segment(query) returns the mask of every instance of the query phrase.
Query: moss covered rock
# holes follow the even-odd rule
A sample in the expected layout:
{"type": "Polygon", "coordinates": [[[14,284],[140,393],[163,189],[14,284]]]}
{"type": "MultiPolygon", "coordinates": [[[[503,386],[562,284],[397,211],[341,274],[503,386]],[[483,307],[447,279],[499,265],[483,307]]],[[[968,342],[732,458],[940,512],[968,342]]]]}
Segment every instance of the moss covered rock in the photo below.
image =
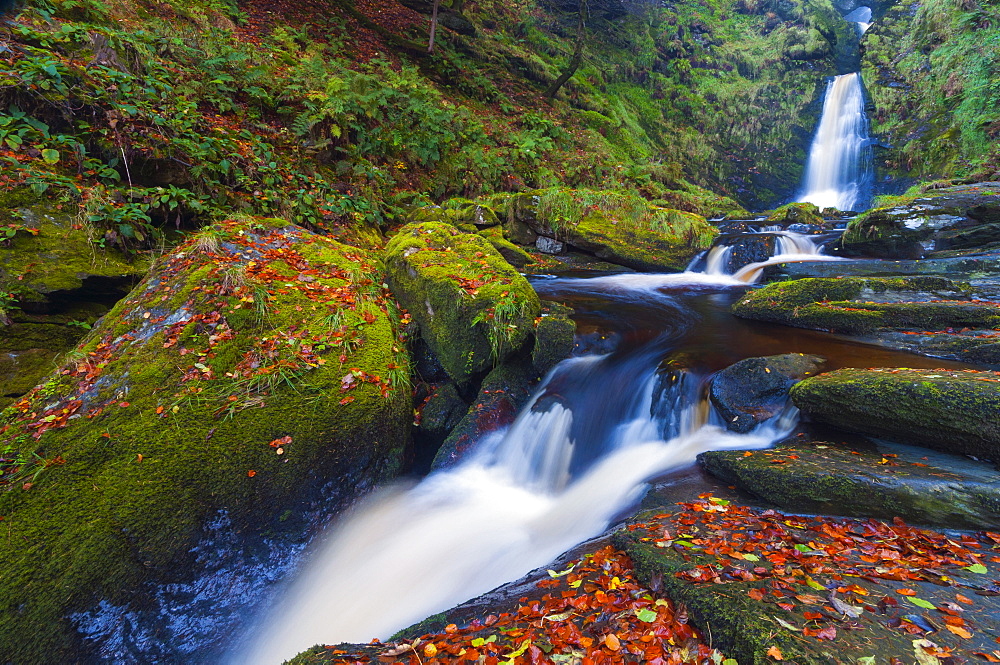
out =
{"type": "Polygon", "coordinates": [[[533,244],[539,236],[567,243],[571,247],[613,263],[639,270],[660,271],[682,271],[699,252],[707,248],[718,231],[702,217],[693,213],[655,206],[640,197],[612,192],[584,190],[549,189],[516,195],[508,203],[508,237],[523,244],[529,239],[533,244]]]}
{"type": "Polygon", "coordinates": [[[809,378],[791,389],[792,402],[812,419],[846,430],[949,452],[971,455],[1000,462],[1000,375],[992,372],[900,369],[842,369],[809,378]]]}
{"type": "Polygon", "coordinates": [[[542,315],[536,326],[536,339],[532,354],[532,364],[538,373],[544,375],[559,362],[570,356],[574,348],[574,343],[576,324],[570,316],[574,312],[570,307],[552,302],[545,302],[543,306],[542,315]]]}
{"type": "Polygon", "coordinates": [[[924,448],[882,443],[876,445],[850,444],[842,442],[843,437],[791,437],[773,449],[760,451],[711,451],[699,455],[698,462],[711,474],[786,510],[859,517],[898,518],[911,522],[944,528],[997,529],[1000,525],[1000,473],[992,465],[974,461],[962,456],[931,452],[924,448]]]}
{"type": "Polygon", "coordinates": [[[899,277],[895,278],[810,278],[772,284],[752,292],[733,305],[733,313],[739,317],[849,334],[866,334],[890,330],[934,331],[950,328],[1000,328],[1000,310],[992,303],[969,300],[972,291],[967,284],[938,277],[899,277]]]}
{"type": "Polygon", "coordinates": [[[115,300],[125,295],[145,274],[150,260],[143,258],[128,260],[119,251],[103,249],[91,243],[87,230],[69,208],[40,198],[23,189],[0,195],[0,224],[15,231],[13,237],[0,244],[0,291],[9,293],[24,307],[43,308],[60,299],[89,299],[109,297],[115,300]]]}
{"type": "Polygon", "coordinates": [[[463,233],[451,225],[440,222],[426,222],[407,225],[388,243],[385,255],[388,282],[399,301],[420,325],[422,336],[450,376],[457,381],[463,381],[503,360],[521,348],[532,334],[534,320],[540,312],[540,301],[529,283],[480,235],[463,233]]]}
{"type": "Polygon", "coordinates": [[[803,224],[822,225],[824,221],[819,209],[816,205],[810,203],[800,202],[794,202],[782,206],[776,209],[769,214],[766,221],[775,224],[779,224],[783,226],[787,226],[791,224],[803,224]]]}
{"type": "Polygon", "coordinates": [[[98,324],[58,372],[3,413],[3,443],[21,459],[4,458],[0,510],[8,536],[0,544],[0,651],[8,661],[27,664],[110,658],[123,647],[145,660],[165,658],[156,645],[185,643],[208,657],[231,637],[233,627],[259,598],[266,580],[299,547],[310,524],[399,469],[411,417],[406,358],[388,313],[392,311],[371,256],[275,219],[216,225],[160,261],[154,272],[98,324]]]}

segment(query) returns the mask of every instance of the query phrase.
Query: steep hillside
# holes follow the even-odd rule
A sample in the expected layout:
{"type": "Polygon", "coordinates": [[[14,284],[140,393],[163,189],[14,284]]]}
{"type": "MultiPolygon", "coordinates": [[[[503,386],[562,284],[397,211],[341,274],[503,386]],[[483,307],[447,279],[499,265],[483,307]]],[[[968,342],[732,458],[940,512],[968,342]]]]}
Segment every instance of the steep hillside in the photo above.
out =
{"type": "Polygon", "coordinates": [[[1000,175],[1000,112],[1000,82],[995,75],[1000,67],[1000,9],[993,3],[974,0],[908,0],[893,6],[881,20],[876,22],[863,39],[864,77],[874,105],[873,130],[890,147],[882,152],[877,166],[890,176],[912,181],[942,178],[997,179],[1000,175]]]}

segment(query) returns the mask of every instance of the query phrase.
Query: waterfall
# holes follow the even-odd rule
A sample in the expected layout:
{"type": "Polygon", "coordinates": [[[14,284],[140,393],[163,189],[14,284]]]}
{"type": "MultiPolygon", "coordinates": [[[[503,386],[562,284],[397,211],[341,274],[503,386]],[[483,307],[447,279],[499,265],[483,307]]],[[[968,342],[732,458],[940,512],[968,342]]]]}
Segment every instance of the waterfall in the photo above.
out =
{"type": "Polygon", "coordinates": [[[586,279],[561,278],[544,282],[545,286],[657,309],[679,327],[626,352],[571,358],[554,367],[509,429],[484,436],[456,467],[433,473],[416,485],[392,487],[367,500],[329,529],[278,606],[267,608],[230,663],[274,665],[317,643],[360,642],[387,638],[395,631],[497,587],[551,561],[566,550],[601,533],[618,514],[639,500],[647,480],[669,469],[692,463],[700,451],[765,447],[788,432],[795,423],[786,418],[762,425],[744,436],[712,424],[704,389],[706,377],[682,372],[657,372],[659,361],[674,339],[699,317],[670,293],[670,289],[723,289],[738,282],[729,277],[684,273],[669,275],[617,275],[586,279]]]}
{"type": "Polygon", "coordinates": [[[797,198],[801,201],[813,203],[821,208],[832,207],[847,211],[866,205],[868,201],[863,201],[862,182],[863,173],[862,152],[868,141],[868,123],[864,111],[864,97],[860,74],[856,72],[837,76],[828,84],[819,125],[809,153],[803,190],[797,198]]]}
{"type": "MultiPolygon", "coordinates": [[[[780,230],[781,226],[768,226],[760,234],[776,236],[775,247],[776,253],[764,261],[751,263],[731,273],[728,264],[733,251],[733,245],[722,244],[711,247],[705,256],[703,272],[706,276],[730,276],[733,281],[739,283],[755,283],[760,277],[764,269],[769,266],[782,263],[814,261],[837,261],[843,259],[822,254],[820,246],[809,236],[804,234],[780,230]]],[[[696,274],[699,272],[690,268],[685,274],[696,274]]],[[[691,265],[697,265],[697,260],[691,265]]]]}
{"type": "Polygon", "coordinates": [[[865,6],[861,6],[848,14],[844,17],[846,21],[855,23],[860,38],[870,28],[872,19],[872,11],[870,7],[865,6]]]}

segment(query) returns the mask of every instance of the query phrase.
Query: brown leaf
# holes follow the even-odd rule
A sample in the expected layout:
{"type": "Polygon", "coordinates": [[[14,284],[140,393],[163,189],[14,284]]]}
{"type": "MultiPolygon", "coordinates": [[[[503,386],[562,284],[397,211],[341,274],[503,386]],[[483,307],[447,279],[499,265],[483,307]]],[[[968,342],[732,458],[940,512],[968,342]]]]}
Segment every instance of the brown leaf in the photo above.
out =
{"type": "Polygon", "coordinates": [[[767,650],[767,655],[773,658],[778,661],[783,661],[783,656],[781,650],[776,646],[772,646],[767,650]]]}

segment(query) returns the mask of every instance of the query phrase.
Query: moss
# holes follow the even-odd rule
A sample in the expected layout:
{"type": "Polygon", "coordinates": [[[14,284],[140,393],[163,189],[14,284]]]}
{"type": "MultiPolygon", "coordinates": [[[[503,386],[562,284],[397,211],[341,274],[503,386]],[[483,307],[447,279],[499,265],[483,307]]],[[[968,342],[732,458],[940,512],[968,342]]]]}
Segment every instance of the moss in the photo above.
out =
{"type": "Polygon", "coordinates": [[[0,245],[0,290],[12,291],[24,302],[46,302],[52,294],[78,291],[85,288],[92,290],[118,290],[122,295],[144,275],[149,266],[149,260],[142,258],[129,262],[121,253],[114,250],[104,250],[91,244],[85,227],[69,212],[70,206],[17,193],[7,193],[8,201],[12,198],[18,206],[6,212],[7,219],[36,233],[20,232],[5,245],[0,245]]]}
{"type": "Polygon", "coordinates": [[[899,517],[908,522],[946,528],[995,529],[1000,523],[1000,486],[994,469],[988,465],[973,465],[969,460],[956,456],[934,455],[930,461],[924,448],[850,446],[834,440],[796,437],[780,444],[775,449],[755,452],[748,456],[744,451],[712,451],[699,455],[699,463],[713,475],[784,509],[816,513],[888,519],[899,517]]]}
{"type": "Polygon", "coordinates": [[[818,207],[810,203],[794,202],[779,207],[769,214],[766,221],[776,223],[789,224],[796,223],[820,225],[824,223],[818,207]]]}
{"type": "Polygon", "coordinates": [[[1000,316],[995,307],[988,304],[966,301],[971,292],[968,285],[943,278],[922,276],[890,278],[809,278],[772,284],[748,294],[733,306],[733,313],[741,317],[801,327],[852,334],[866,334],[884,330],[940,330],[951,327],[962,328],[968,327],[987,328],[1000,327],[1000,316]]]}
{"type": "MultiPolygon", "coordinates": [[[[522,270],[529,265],[535,263],[535,258],[529,253],[523,249],[502,237],[502,234],[480,232],[505,260],[517,269],[522,270]]],[[[491,227],[494,229],[499,229],[502,227],[491,227]]]]}
{"type": "Polygon", "coordinates": [[[3,413],[6,443],[50,462],[30,468],[2,470],[13,484],[0,495],[0,514],[11,537],[0,543],[0,652],[20,663],[72,662],[87,652],[67,617],[94,609],[102,601],[137,613],[157,613],[157,586],[193,579],[209,565],[194,556],[210,521],[224,514],[238,539],[295,537],[314,501],[345,502],[399,469],[410,417],[409,390],[400,390],[395,378],[408,369],[380,290],[370,285],[378,273],[370,256],[271,219],[247,224],[226,223],[214,235],[222,241],[210,252],[196,238],[160,262],[153,274],[96,326],[62,370],[3,413]],[[239,322],[236,314],[248,310],[260,313],[239,322]],[[29,491],[20,482],[38,472],[29,491]]]}
{"type": "Polygon", "coordinates": [[[955,453],[963,453],[1000,462],[1000,423],[995,416],[1000,410],[1000,376],[993,372],[893,369],[842,369],[805,380],[791,389],[792,401],[811,418],[843,429],[955,453]]]}
{"type": "Polygon", "coordinates": [[[438,221],[407,225],[388,243],[385,256],[389,283],[400,302],[420,325],[423,337],[450,376],[457,381],[463,381],[503,360],[521,348],[533,331],[533,321],[540,311],[540,301],[528,282],[480,235],[460,233],[456,228],[438,221]]]}
{"type": "Polygon", "coordinates": [[[0,353],[0,395],[8,397],[15,397],[25,394],[44,379],[54,368],[54,362],[60,353],[45,349],[30,349],[17,353],[0,353]]]}
{"type": "Polygon", "coordinates": [[[552,302],[548,302],[543,305],[542,317],[537,323],[535,333],[536,340],[532,352],[532,363],[537,372],[544,375],[559,362],[570,356],[574,348],[576,324],[569,316],[574,312],[570,307],[552,302]]]}

